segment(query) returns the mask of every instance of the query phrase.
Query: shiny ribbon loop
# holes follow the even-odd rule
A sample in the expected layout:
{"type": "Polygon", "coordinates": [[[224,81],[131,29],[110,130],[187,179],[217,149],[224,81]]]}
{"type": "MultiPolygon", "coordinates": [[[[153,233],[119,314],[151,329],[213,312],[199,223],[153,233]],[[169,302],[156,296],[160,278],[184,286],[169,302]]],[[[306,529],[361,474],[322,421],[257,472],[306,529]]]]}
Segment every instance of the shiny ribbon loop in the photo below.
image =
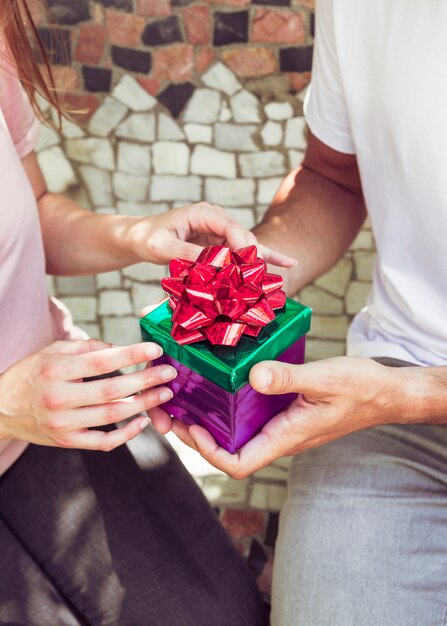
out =
{"type": "Polygon", "coordinates": [[[173,323],[171,334],[179,344],[189,344],[205,340],[214,345],[236,346],[243,335],[256,337],[266,325],[275,318],[274,310],[282,308],[286,301],[286,295],[282,290],[283,280],[279,275],[268,273],[265,262],[257,256],[257,247],[253,245],[232,251],[227,246],[211,246],[203,249],[195,262],[177,258],[172,260],[169,266],[171,277],[162,279],[162,286],[170,296],[169,304],[173,311],[172,319],[173,323]]]}

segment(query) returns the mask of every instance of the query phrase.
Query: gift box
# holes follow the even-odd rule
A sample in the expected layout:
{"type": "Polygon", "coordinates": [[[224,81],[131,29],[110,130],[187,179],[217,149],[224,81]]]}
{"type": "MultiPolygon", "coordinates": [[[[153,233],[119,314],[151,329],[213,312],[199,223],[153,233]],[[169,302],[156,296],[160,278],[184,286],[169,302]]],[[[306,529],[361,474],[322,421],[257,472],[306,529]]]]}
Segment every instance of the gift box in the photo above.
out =
{"type": "Polygon", "coordinates": [[[174,417],[190,425],[195,423],[205,427],[223,448],[233,454],[258,432],[272,417],[285,408],[294,400],[297,394],[267,395],[255,391],[248,382],[250,369],[257,363],[264,360],[275,360],[291,363],[304,363],[305,335],[310,328],[311,309],[282,295],[280,277],[267,273],[265,263],[255,255],[256,248],[252,247],[231,253],[228,248],[212,247],[205,250],[195,263],[175,259],[170,263],[171,277],[161,282],[172,297],[140,320],[142,339],[158,343],[165,353],[153,364],[171,364],[178,372],[178,376],[166,385],[173,390],[174,397],[162,407],[174,417]],[[213,277],[208,270],[206,266],[214,270],[213,277]],[[216,259],[216,249],[221,255],[216,259]]]}

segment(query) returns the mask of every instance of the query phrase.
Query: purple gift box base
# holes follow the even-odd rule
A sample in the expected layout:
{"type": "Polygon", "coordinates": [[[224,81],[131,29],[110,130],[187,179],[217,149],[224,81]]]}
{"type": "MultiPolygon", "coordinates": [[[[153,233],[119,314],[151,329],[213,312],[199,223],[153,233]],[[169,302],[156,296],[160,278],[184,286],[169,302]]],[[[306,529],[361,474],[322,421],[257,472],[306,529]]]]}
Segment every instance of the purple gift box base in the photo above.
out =
{"type": "MultiPolygon", "coordinates": [[[[175,397],[161,406],[175,418],[182,421],[188,425],[199,424],[208,430],[219,444],[230,453],[234,453],[255,435],[271,418],[284,409],[296,398],[296,394],[266,395],[257,392],[248,383],[234,394],[217,385],[164,353],[154,364],[171,364],[178,372],[177,378],[166,385],[172,389],[175,397]]],[[[282,362],[299,364],[304,362],[305,335],[275,359],[282,362]]]]}

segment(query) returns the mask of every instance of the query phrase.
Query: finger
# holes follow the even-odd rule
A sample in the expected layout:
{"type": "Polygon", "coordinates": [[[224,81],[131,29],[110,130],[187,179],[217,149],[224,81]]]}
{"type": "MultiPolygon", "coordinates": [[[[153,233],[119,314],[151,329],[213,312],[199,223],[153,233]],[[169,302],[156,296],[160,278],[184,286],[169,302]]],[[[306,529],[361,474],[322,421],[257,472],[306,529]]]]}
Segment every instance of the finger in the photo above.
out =
{"type": "Polygon", "coordinates": [[[313,392],[321,390],[321,379],[323,372],[318,363],[311,363],[300,365],[283,363],[278,361],[265,361],[257,364],[250,370],[249,381],[253,388],[262,393],[270,395],[278,394],[291,393],[312,394],[313,392]]]}
{"type": "Polygon", "coordinates": [[[64,398],[61,408],[73,408],[83,406],[89,406],[107,403],[125,398],[152,387],[163,384],[177,376],[177,372],[172,366],[166,365],[160,365],[154,367],[142,370],[138,372],[92,381],[66,385],[64,389],[64,398]]]}
{"type": "Polygon", "coordinates": [[[109,348],[105,350],[96,351],[79,355],[76,359],[68,358],[63,362],[64,370],[61,375],[64,380],[74,380],[82,378],[87,378],[104,374],[110,373],[129,366],[144,363],[159,357],[162,355],[162,349],[157,344],[150,342],[142,342],[129,346],[109,348]]]}
{"type": "Polygon", "coordinates": [[[148,411],[149,416],[154,427],[160,434],[165,435],[171,430],[172,426],[172,419],[170,415],[164,410],[158,407],[155,407],[148,411]]]}
{"type": "Polygon", "coordinates": [[[267,264],[269,263],[278,267],[289,268],[296,267],[299,261],[281,253],[275,251],[265,246],[258,244],[258,249],[262,254],[263,258],[267,264]]]}
{"type": "Polygon", "coordinates": [[[189,229],[191,233],[208,234],[216,235],[227,241],[229,246],[234,249],[251,245],[256,245],[257,241],[255,235],[246,229],[237,222],[229,217],[225,213],[221,208],[209,205],[207,208],[199,207],[189,215],[189,229]]]}
{"type": "Polygon", "coordinates": [[[173,395],[172,391],[166,387],[159,387],[121,400],[105,404],[87,408],[81,408],[71,411],[63,418],[65,422],[62,426],[61,432],[72,432],[74,427],[80,429],[98,427],[119,422],[139,414],[155,407],[171,399],[173,395]]]}
{"type": "Polygon", "coordinates": [[[92,450],[98,450],[108,452],[129,441],[139,434],[143,429],[149,425],[150,421],[148,417],[138,417],[131,421],[123,427],[115,429],[109,432],[94,430],[88,430],[77,433],[68,440],[68,447],[92,450]]]}
{"type": "Polygon", "coordinates": [[[113,344],[96,339],[87,339],[89,340],[71,341],[57,341],[45,347],[44,352],[47,353],[57,353],[71,355],[81,354],[89,352],[102,350],[112,348],[113,344]]]}
{"type": "Polygon", "coordinates": [[[169,257],[176,258],[180,258],[192,261],[195,261],[203,249],[203,246],[198,245],[193,243],[186,242],[178,239],[173,239],[169,243],[169,257]]]}

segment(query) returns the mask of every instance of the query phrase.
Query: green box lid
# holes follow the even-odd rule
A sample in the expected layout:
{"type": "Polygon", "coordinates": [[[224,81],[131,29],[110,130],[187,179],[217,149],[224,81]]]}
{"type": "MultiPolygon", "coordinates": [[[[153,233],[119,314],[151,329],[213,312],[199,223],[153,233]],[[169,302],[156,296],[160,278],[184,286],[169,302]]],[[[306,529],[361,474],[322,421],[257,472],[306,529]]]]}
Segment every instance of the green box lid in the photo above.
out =
{"type": "Polygon", "coordinates": [[[172,311],[166,301],[140,320],[142,336],[145,341],[153,341],[161,346],[165,353],[228,391],[234,393],[248,382],[249,371],[257,363],[264,360],[274,360],[301,337],[310,329],[311,309],[295,301],[288,298],[284,307],[278,314],[276,318],[263,329],[257,338],[243,336],[236,347],[218,346],[211,346],[207,340],[188,345],[180,345],[170,334],[172,326],[172,311]]]}

